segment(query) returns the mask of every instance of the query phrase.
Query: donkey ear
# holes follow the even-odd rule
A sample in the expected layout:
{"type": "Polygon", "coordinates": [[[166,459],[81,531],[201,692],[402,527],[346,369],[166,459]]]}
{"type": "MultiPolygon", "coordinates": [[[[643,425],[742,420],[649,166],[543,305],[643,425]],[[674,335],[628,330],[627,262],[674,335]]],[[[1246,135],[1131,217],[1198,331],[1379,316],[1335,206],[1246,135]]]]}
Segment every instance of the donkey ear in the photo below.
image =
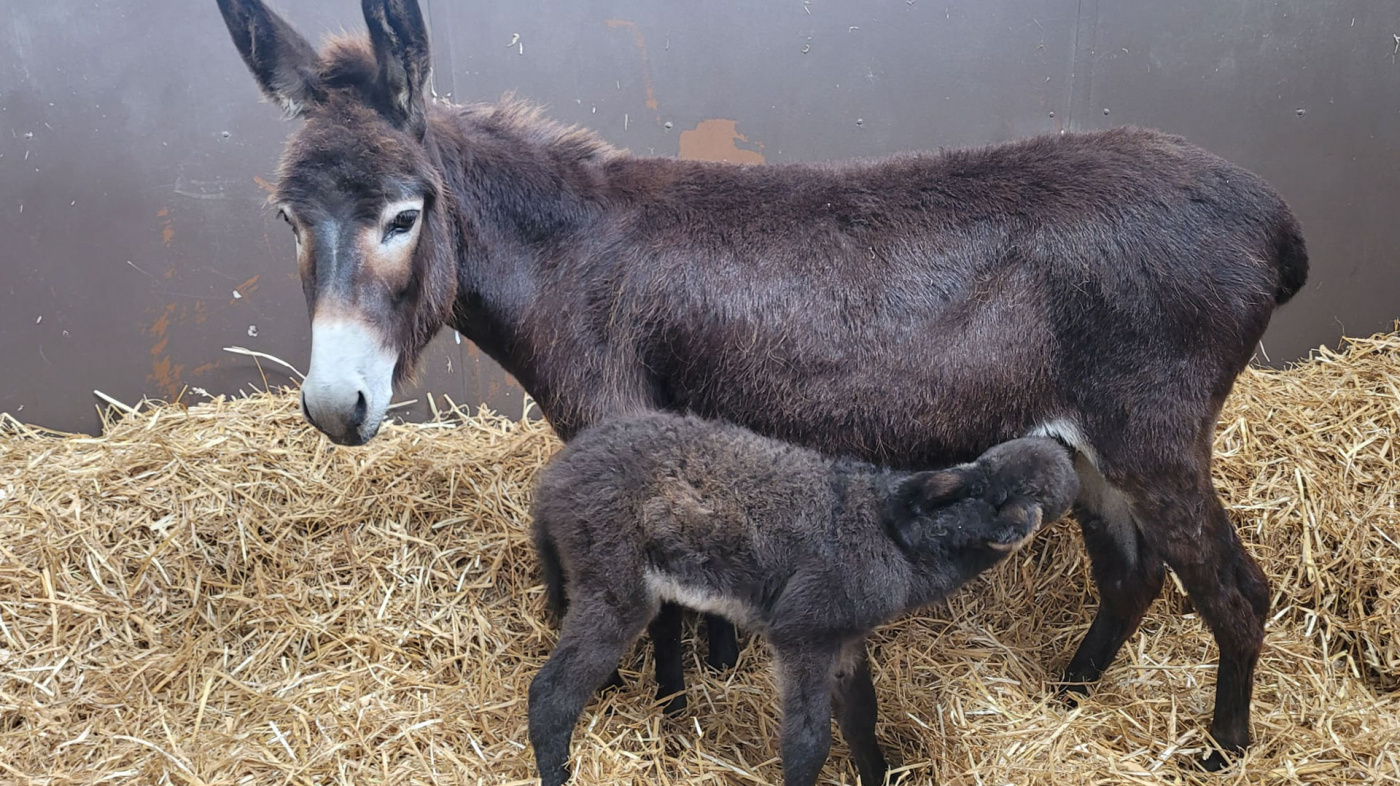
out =
{"type": "Polygon", "coordinates": [[[416,0],[362,0],[362,7],[380,73],[380,80],[385,91],[391,120],[420,137],[426,128],[426,90],[431,68],[428,31],[416,0]]]}
{"type": "Polygon", "coordinates": [[[265,95],[280,105],[288,117],[299,116],[306,106],[319,100],[320,91],[316,75],[318,59],[315,49],[286,22],[259,0],[218,0],[218,5],[235,44],[265,95]]]}

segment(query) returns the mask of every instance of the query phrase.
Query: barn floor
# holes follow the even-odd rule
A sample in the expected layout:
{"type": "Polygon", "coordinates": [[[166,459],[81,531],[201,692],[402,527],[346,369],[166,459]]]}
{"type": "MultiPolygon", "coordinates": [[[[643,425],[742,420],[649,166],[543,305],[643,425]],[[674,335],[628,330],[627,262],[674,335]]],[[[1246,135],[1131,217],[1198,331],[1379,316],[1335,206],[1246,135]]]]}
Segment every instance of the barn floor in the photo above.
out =
{"type": "MultiPolygon", "coordinates": [[[[391,426],[366,449],[335,448],[302,422],[292,396],[279,392],[185,407],[154,405],[112,421],[102,438],[61,437],[0,420],[0,782],[47,784],[502,784],[531,782],[534,764],[526,742],[525,688],[552,643],[526,532],[530,480],[557,444],[545,427],[482,414],[453,422],[391,426]]],[[[1073,708],[1052,698],[1051,682],[1088,626],[1095,603],[1078,534],[1065,522],[950,601],[881,630],[873,649],[883,739],[906,783],[982,784],[1235,783],[1374,783],[1400,780],[1400,517],[1396,507],[1400,438],[1400,334],[1355,341],[1284,372],[1250,371],[1240,382],[1219,428],[1217,478],[1250,550],[1265,566],[1276,595],[1257,683],[1252,750],[1236,769],[1221,776],[1199,774],[1188,761],[1202,746],[1215,677],[1213,641],[1173,583],[1092,697],[1073,708]]],[[[736,671],[714,677],[692,662],[689,710],[678,720],[663,719],[654,703],[646,646],[627,665],[628,687],[590,705],[575,737],[577,784],[777,783],[777,701],[763,644],[750,642],[736,671]]],[[[838,741],[822,782],[854,782],[838,741]]]]}

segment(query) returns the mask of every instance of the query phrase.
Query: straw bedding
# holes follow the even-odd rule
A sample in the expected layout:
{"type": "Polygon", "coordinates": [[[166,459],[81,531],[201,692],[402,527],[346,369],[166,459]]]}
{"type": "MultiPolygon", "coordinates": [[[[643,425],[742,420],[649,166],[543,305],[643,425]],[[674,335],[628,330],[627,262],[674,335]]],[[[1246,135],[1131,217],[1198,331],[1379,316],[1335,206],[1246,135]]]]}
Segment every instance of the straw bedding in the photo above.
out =
{"type": "MultiPolygon", "coordinates": [[[[522,783],[534,774],[526,737],[526,686],[553,643],[527,535],[530,479],[558,444],[542,424],[454,410],[435,423],[391,426],[365,449],[335,448],[302,422],[292,394],[275,392],[184,407],[152,404],[110,421],[101,438],[59,437],[6,420],[0,427],[0,783],[359,784],[522,783]]],[[[1074,708],[1052,698],[1052,681],[1087,628],[1095,602],[1078,534],[1063,523],[950,601],[879,631],[873,646],[882,738],[908,783],[989,784],[1223,783],[1372,783],[1400,779],[1400,529],[1395,476],[1400,425],[1400,335],[1380,335],[1282,371],[1249,370],[1230,399],[1219,429],[1217,477],[1246,543],[1268,572],[1276,593],[1255,694],[1254,746],[1238,770],[1221,776],[1198,774],[1186,761],[1201,748],[1212,697],[1216,648],[1173,582],[1092,696],[1074,708]]],[[[776,783],[777,698],[763,643],[751,641],[733,673],[707,676],[692,656],[689,712],[664,720],[654,703],[645,645],[624,665],[629,686],[589,705],[574,741],[578,784],[776,783]]],[[[854,782],[838,741],[822,782],[854,782]]]]}

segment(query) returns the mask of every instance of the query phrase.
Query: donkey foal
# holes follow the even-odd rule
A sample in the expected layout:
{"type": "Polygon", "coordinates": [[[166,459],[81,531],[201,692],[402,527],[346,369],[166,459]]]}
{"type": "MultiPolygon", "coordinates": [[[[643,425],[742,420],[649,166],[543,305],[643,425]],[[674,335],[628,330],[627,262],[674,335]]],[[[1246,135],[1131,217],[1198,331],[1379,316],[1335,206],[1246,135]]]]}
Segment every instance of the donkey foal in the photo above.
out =
{"type": "Polygon", "coordinates": [[[765,635],[774,648],[783,696],[782,758],[786,785],[815,783],[830,747],[832,705],[865,786],[883,783],[887,765],[875,738],[876,702],[863,642],[874,627],[916,607],[941,599],[1024,543],[1043,522],[1063,516],[1079,491],[1069,451],[1049,439],[1022,438],[993,447],[973,463],[938,471],[900,472],[775,441],[737,426],[687,416],[653,413],[604,423],[579,433],[541,473],[534,506],[534,530],[552,609],[563,612],[561,636],[551,657],[529,687],[529,732],[544,785],[566,783],[571,733],[590,695],[604,683],[626,650],[667,601],[720,615],[765,635]]]}

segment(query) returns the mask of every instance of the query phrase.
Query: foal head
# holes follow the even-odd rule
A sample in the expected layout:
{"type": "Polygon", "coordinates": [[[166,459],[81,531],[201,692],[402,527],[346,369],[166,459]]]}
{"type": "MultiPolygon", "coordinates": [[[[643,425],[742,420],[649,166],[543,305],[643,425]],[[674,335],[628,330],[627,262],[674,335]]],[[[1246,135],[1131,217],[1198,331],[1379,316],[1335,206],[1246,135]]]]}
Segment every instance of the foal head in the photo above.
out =
{"type": "Polygon", "coordinates": [[[273,202],[296,236],[297,262],[312,322],[312,356],[301,394],[306,419],[338,443],[360,445],[375,435],[389,405],[394,383],[411,374],[419,353],[447,318],[455,295],[453,237],[440,166],[427,115],[427,84],[430,70],[427,29],[415,0],[362,0],[369,38],[333,40],[319,52],[260,0],[217,0],[233,39],[263,92],[290,116],[306,120],[286,143],[273,202]]]}

